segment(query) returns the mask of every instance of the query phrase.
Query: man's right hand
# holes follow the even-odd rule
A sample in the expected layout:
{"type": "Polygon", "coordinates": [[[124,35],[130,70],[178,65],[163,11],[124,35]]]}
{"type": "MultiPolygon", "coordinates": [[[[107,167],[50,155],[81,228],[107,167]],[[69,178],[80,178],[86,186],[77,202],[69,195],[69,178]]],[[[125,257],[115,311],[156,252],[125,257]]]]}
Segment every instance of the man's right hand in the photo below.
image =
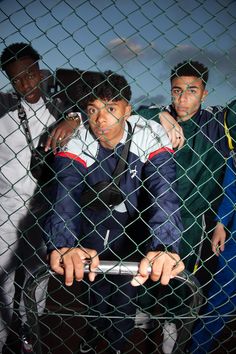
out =
{"type": "Polygon", "coordinates": [[[212,246],[212,250],[218,257],[220,254],[220,252],[223,252],[225,247],[226,235],[227,237],[226,232],[224,226],[222,223],[218,222],[214,231],[211,242],[212,246]]]}
{"type": "Polygon", "coordinates": [[[82,280],[84,276],[84,265],[89,262],[90,266],[89,279],[90,281],[94,281],[96,275],[93,271],[99,266],[99,258],[96,251],[91,249],[85,248],[65,248],[67,247],[52,251],[50,255],[50,265],[52,270],[61,275],[65,275],[65,284],[70,287],[73,283],[74,279],[78,281],[82,280]]]}
{"type": "Polygon", "coordinates": [[[79,126],[80,124],[80,120],[70,121],[65,119],[59,124],[53,130],[47,140],[45,147],[45,152],[49,151],[50,147],[54,152],[54,154],[57,150],[59,144],[59,146],[64,146],[70,139],[73,135],[75,131],[79,126]]]}

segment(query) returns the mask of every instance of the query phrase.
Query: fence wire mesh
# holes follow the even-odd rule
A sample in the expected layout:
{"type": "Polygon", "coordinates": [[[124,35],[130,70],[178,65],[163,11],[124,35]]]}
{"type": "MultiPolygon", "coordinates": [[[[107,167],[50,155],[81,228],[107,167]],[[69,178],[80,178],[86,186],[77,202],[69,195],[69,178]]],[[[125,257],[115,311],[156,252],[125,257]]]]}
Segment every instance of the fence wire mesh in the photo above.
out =
{"type": "MultiPolygon", "coordinates": [[[[12,62],[9,56],[1,57],[2,71],[0,75],[0,168],[1,199],[0,226],[0,352],[5,353],[79,353],[86,349],[96,353],[119,353],[119,340],[126,338],[124,353],[215,353],[235,352],[235,287],[236,256],[234,212],[235,204],[235,168],[228,158],[236,140],[235,110],[236,56],[236,2],[232,0],[169,0],[165,1],[137,0],[50,0],[1,0],[0,5],[1,53],[12,43],[24,42],[31,45],[40,55],[40,72],[32,61],[27,62],[28,53],[12,62]],[[66,136],[63,130],[53,131],[56,119],[60,125],[71,111],[82,114],[86,127],[87,117],[83,103],[90,93],[100,99],[94,83],[98,73],[110,70],[125,77],[131,87],[133,115],[144,117],[136,125],[143,131],[150,128],[150,119],[160,122],[159,113],[164,110],[174,114],[169,105],[175,95],[170,89],[171,72],[177,64],[185,60],[202,62],[209,70],[208,95],[203,97],[201,110],[197,110],[190,120],[179,121],[185,137],[185,143],[159,167],[151,162],[150,175],[136,183],[136,188],[126,189],[129,183],[123,178],[129,173],[132,179],[137,177],[138,160],[146,163],[148,152],[143,149],[144,140],[139,132],[135,132],[130,151],[137,152],[135,161],[122,172],[125,197],[125,211],[137,210],[127,222],[111,208],[99,219],[99,213],[86,214],[86,206],[76,213],[79,202],[75,199],[71,214],[63,228],[57,230],[58,234],[66,234],[74,224],[78,226],[78,215],[84,215],[83,221],[88,229],[83,238],[96,237],[102,240],[104,248],[110,250],[108,264],[123,266],[121,274],[112,275],[106,270],[96,276],[95,285],[91,285],[87,277],[69,287],[65,286],[64,279],[48,269],[45,241],[50,249],[50,241],[45,233],[45,219],[53,209],[60,220],[71,211],[59,206],[91,179],[78,166],[74,167],[80,182],[57,198],[57,205],[51,206],[56,192],[48,181],[52,179],[63,185],[63,170],[55,172],[51,164],[52,154],[41,149],[35,158],[33,170],[27,128],[31,133],[33,145],[43,147],[49,136],[54,147],[59,148],[66,136]],[[155,229],[150,233],[148,214],[154,205],[164,206],[152,193],[150,181],[155,175],[169,186],[165,192],[177,196],[184,229],[179,250],[187,269],[181,278],[172,279],[167,287],[151,280],[139,287],[138,295],[127,294],[125,289],[132,277],[123,269],[145,257],[145,246],[155,233],[155,229]],[[211,240],[216,224],[219,206],[225,195],[230,205],[221,218],[227,217],[225,248],[217,258],[211,250],[211,240]],[[115,239],[119,242],[125,234],[124,246],[117,252],[109,241],[110,225],[114,225],[115,239]],[[39,172],[39,156],[49,165],[37,184],[33,174],[39,172]],[[172,182],[163,167],[171,161],[175,162],[176,176],[172,182]],[[232,177],[222,183],[227,160],[232,177]],[[124,297],[128,306],[134,306],[132,314],[121,308],[124,297]],[[93,297],[100,297],[100,308],[91,308],[93,297]],[[134,320],[134,331],[130,326],[122,328],[121,322],[134,320]],[[133,197],[138,192],[141,203],[135,205],[133,197]],[[24,113],[30,126],[24,128],[24,113]],[[96,329],[98,322],[103,324],[103,328],[96,329]],[[20,93],[21,98],[15,95],[14,89],[20,93]],[[111,293],[115,302],[110,304],[111,293]],[[167,348],[168,343],[172,344],[172,349],[167,348]]],[[[95,183],[100,172],[110,180],[108,162],[122,157],[118,147],[114,152],[106,151],[100,161],[95,154],[92,158],[97,162],[90,172],[95,183]]],[[[68,131],[85,143],[84,154],[91,155],[93,141],[86,140],[74,117],[66,121],[68,131]]],[[[171,209],[164,222],[174,226],[175,210],[171,209]]],[[[166,139],[156,131],[151,131],[154,140],[166,139]]],[[[80,152],[73,160],[83,162],[84,155],[80,152]]],[[[87,206],[93,201],[89,197],[86,201],[87,206]]],[[[168,135],[174,131],[169,124],[168,135]]],[[[197,93],[191,92],[197,100],[197,93]]],[[[101,193],[95,196],[101,199],[101,193]]]]}

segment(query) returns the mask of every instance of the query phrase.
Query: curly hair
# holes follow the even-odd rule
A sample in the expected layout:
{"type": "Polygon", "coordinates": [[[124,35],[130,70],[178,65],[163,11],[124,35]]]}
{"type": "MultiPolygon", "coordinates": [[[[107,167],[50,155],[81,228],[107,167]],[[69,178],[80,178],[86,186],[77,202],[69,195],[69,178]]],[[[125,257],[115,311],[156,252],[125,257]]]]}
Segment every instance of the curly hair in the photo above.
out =
{"type": "Polygon", "coordinates": [[[35,62],[38,62],[41,58],[39,54],[30,44],[24,43],[13,43],[4,49],[1,55],[0,60],[0,65],[3,71],[7,71],[7,68],[8,64],[13,63],[22,58],[27,57],[28,57],[32,58],[35,62]]]}
{"type": "MultiPolygon", "coordinates": [[[[98,99],[110,101],[114,101],[125,100],[129,102],[132,94],[131,89],[128,83],[124,77],[111,71],[107,71],[103,72],[97,72],[89,73],[83,76],[83,82],[84,82],[82,90],[82,95],[79,100],[80,102],[79,104],[82,109],[86,109],[87,105],[98,99]]],[[[81,88],[76,92],[81,93],[81,88]]]]}
{"type": "Polygon", "coordinates": [[[178,64],[177,64],[171,72],[171,82],[172,82],[174,78],[184,76],[191,76],[199,78],[201,78],[203,82],[203,84],[205,87],[208,80],[209,71],[207,67],[200,63],[196,61],[187,60],[183,62],[178,64]]]}

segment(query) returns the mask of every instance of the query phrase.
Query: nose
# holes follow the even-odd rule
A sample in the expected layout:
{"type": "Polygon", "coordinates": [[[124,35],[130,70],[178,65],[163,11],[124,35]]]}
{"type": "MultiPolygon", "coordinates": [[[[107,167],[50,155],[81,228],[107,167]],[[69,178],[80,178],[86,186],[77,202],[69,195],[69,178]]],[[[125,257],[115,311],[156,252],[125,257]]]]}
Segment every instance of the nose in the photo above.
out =
{"type": "Polygon", "coordinates": [[[186,101],[187,99],[187,91],[183,91],[179,96],[179,101],[186,101]]]}
{"type": "Polygon", "coordinates": [[[29,82],[26,78],[22,78],[21,81],[21,85],[25,92],[27,92],[27,89],[28,91],[31,87],[29,82]]]}
{"type": "Polygon", "coordinates": [[[106,109],[104,108],[102,108],[98,110],[97,115],[97,122],[99,123],[104,122],[106,118],[105,119],[106,115],[106,109]]]}
{"type": "Polygon", "coordinates": [[[16,88],[17,88],[17,89],[20,93],[24,95],[28,93],[32,90],[31,84],[30,83],[28,79],[27,81],[27,78],[22,77],[19,82],[16,88]]]}

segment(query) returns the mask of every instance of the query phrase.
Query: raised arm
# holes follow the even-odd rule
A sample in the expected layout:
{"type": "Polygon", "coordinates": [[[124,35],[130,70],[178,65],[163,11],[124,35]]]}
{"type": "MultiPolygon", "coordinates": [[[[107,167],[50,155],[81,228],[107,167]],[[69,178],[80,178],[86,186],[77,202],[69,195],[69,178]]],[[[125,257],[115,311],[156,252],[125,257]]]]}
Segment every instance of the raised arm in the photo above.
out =
{"type": "Polygon", "coordinates": [[[178,124],[178,122],[166,111],[162,111],[164,112],[160,112],[159,117],[161,125],[162,125],[166,132],[172,144],[173,148],[180,148],[184,145],[185,139],[182,127],[178,124]]]}
{"type": "Polygon", "coordinates": [[[183,130],[182,128],[176,120],[166,109],[161,109],[164,107],[157,107],[153,108],[143,108],[139,110],[138,109],[138,114],[147,119],[151,119],[161,124],[165,130],[170,140],[173,147],[174,148],[181,148],[184,144],[185,139],[184,136],[183,130]]]}
{"type": "Polygon", "coordinates": [[[81,122],[81,115],[77,113],[69,113],[71,114],[67,115],[65,119],[63,120],[53,129],[48,138],[45,147],[45,151],[48,151],[51,147],[55,152],[57,148],[59,144],[59,146],[63,146],[68,143],[68,142],[73,135],[76,129],[80,126],[81,122]]]}

